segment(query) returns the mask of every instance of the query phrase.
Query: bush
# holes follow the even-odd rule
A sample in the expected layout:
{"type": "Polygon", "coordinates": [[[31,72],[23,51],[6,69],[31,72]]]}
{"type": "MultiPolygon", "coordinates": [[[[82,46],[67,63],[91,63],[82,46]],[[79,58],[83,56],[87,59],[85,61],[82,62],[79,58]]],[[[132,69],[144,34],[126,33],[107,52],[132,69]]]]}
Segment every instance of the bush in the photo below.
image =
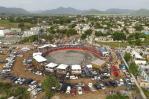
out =
{"type": "Polygon", "coordinates": [[[128,98],[130,97],[119,94],[112,94],[114,95],[109,95],[105,98],[108,99],[130,99],[128,98]]]}
{"type": "Polygon", "coordinates": [[[126,62],[129,62],[130,61],[132,57],[131,58],[131,54],[126,52],[124,56],[124,60],[125,58],[126,62]]]}

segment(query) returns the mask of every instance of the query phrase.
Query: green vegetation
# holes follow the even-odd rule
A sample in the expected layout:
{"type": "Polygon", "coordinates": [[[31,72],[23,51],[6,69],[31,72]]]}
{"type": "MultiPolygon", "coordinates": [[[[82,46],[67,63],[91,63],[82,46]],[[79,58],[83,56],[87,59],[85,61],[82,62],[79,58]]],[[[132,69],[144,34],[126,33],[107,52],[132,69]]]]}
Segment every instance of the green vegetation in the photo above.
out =
{"type": "Polygon", "coordinates": [[[105,98],[108,99],[130,99],[128,98],[130,97],[119,94],[112,94],[114,95],[109,95],[105,98]]]}
{"type": "MultiPolygon", "coordinates": [[[[37,42],[38,40],[38,35],[31,35],[33,36],[23,38],[19,43],[28,43],[37,42]]],[[[51,41],[55,38],[53,36],[44,34],[45,35],[40,35],[39,40],[40,43],[41,39],[44,39],[48,41],[53,42],[51,41]]]]}
{"type": "Polygon", "coordinates": [[[144,41],[145,43],[147,39],[146,36],[142,33],[133,33],[135,34],[130,34],[127,39],[128,39],[128,43],[131,45],[135,45],[138,46],[143,45],[144,41]],[[141,41],[141,37],[142,38],[146,39],[143,41],[141,41]]]}
{"type": "Polygon", "coordinates": [[[81,39],[83,40],[87,38],[92,34],[92,30],[90,29],[86,31],[85,32],[85,33],[81,35],[81,39]]]}
{"type": "Polygon", "coordinates": [[[10,22],[9,20],[0,20],[0,27],[9,27],[7,28],[13,27],[17,27],[17,23],[10,22]]]}
{"type": "Polygon", "coordinates": [[[19,42],[20,43],[25,43],[30,42],[28,43],[34,42],[38,40],[38,36],[37,35],[33,35],[33,36],[22,38],[24,39],[19,42]]]}
{"type": "Polygon", "coordinates": [[[58,87],[59,89],[60,84],[59,86],[59,81],[56,79],[57,78],[51,75],[50,75],[46,77],[42,84],[42,86],[45,92],[46,96],[46,98],[50,99],[54,94],[55,92],[53,89],[54,87],[55,91],[58,87]]]}
{"type": "Polygon", "coordinates": [[[12,96],[17,97],[19,98],[17,99],[30,99],[30,97],[29,93],[28,93],[26,88],[17,86],[16,85],[12,85],[8,83],[4,83],[0,82],[0,99],[6,99],[12,96]]]}
{"type": "Polygon", "coordinates": [[[114,32],[116,33],[112,33],[114,34],[112,35],[114,40],[126,40],[126,35],[125,34],[120,32],[121,33],[117,32],[114,32]]]}
{"type": "Polygon", "coordinates": [[[129,72],[133,74],[134,76],[138,76],[139,74],[139,70],[137,65],[133,62],[131,64],[130,62],[129,68],[129,72]]]}
{"type": "Polygon", "coordinates": [[[149,90],[145,89],[143,89],[143,91],[146,96],[147,97],[148,97],[147,99],[149,99],[149,91],[149,90]]]}
{"type": "Polygon", "coordinates": [[[95,42],[101,45],[107,45],[113,48],[120,47],[127,47],[129,44],[126,42],[95,42]]]}
{"type": "Polygon", "coordinates": [[[127,63],[130,62],[131,58],[132,58],[130,53],[128,53],[126,52],[124,56],[124,60],[125,59],[127,63]]]}

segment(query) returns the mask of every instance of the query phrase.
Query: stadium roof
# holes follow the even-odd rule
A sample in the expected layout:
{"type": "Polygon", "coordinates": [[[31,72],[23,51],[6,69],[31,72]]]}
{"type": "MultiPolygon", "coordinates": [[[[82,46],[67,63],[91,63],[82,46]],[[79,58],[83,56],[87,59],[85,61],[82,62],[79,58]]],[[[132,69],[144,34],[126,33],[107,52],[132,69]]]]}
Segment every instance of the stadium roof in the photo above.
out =
{"type": "Polygon", "coordinates": [[[43,49],[41,48],[52,47],[58,47],[56,45],[52,44],[46,44],[37,48],[43,49]]]}

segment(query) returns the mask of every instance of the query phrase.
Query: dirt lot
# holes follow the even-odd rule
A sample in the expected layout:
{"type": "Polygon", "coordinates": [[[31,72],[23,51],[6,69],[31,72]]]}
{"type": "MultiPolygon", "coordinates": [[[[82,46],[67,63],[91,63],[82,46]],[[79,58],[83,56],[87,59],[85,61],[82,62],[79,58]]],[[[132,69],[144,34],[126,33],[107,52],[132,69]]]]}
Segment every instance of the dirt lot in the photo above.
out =
{"type": "Polygon", "coordinates": [[[41,82],[43,80],[43,76],[36,75],[29,71],[25,70],[25,67],[22,62],[24,60],[22,59],[26,59],[28,56],[32,55],[32,51],[27,52],[29,53],[25,53],[24,52],[23,57],[17,57],[13,67],[12,73],[18,76],[26,78],[31,78],[39,82],[41,82]]]}
{"type": "MultiPolygon", "coordinates": [[[[7,51],[8,50],[4,49],[3,53],[0,54],[0,59],[5,61],[8,55],[7,51]]],[[[2,70],[2,69],[5,64],[6,63],[0,63],[0,70],[2,70]]]]}
{"type": "Polygon", "coordinates": [[[65,94],[59,94],[55,95],[52,99],[105,99],[106,97],[109,93],[107,92],[112,91],[125,90],[125,87],[118,87],[116,88],[112,89],[114,88],[109,88],[104,90],[100,90],[95,92],[84,93],[83,95],[79,95],[73,96],[65,94]]]}

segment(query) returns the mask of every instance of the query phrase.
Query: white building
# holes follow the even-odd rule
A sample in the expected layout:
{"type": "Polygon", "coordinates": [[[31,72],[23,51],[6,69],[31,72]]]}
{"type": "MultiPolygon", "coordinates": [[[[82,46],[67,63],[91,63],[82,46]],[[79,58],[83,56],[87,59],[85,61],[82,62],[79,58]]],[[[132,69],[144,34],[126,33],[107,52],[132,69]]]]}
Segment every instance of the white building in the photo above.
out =
{"type": "Polygon", "coordinates": [[[23,37],[28,37],[33,35],[37,35],[38,33],[38,31],[30,30],[26,31],[25,30],[22,36],[23,37]]]}
{"type": "Polygon", "coordinates": [[[5,30],[0,30],[0,37],[5,37],[5,35],[10,33],[11,31],[8,29],[3,29],[5,30]]]}
{"type": "Polygon", "coordinates": [[[136,51],[132,51],[132,53],[131,53],[134,59],[135,63],[135,64],[140,65],[142,65],[145,64],[143,65],[147,64],[146,60],[137,52],[136,51]]]}
{"type": "Polygon", "coordinates": [[[99,36],[101,37],[97,37],[96,36],[95,41],[106,42],[113,42],[113,38],[109,36],[105,37],[103,36],[99,36]]]}
{"type": "Polygon", "coordinates": [[[24,31],[23,35],[21,36],[24,37],[28,37],[33,35],[37,35],[39,33],[40,27],[34,27],[30,28],[30,30],[24,31]]]}

